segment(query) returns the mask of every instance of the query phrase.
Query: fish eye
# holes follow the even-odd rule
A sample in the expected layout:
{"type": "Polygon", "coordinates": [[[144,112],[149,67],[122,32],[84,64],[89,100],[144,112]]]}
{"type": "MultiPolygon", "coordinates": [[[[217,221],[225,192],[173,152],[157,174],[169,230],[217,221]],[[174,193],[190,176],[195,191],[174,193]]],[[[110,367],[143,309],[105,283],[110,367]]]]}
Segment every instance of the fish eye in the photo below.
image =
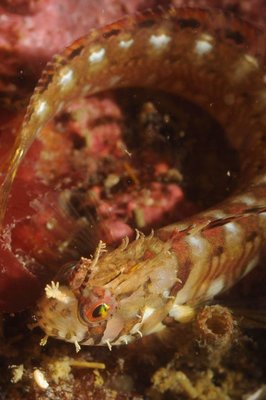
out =
{"type": "Polygon", "coordinates": [[[104,303],[97,305],[92,312],[92,317],[95,318],[99,318],[103,319],[107,317],[110,309],[110,306],[108,304],[104,303]]]}
{"type": "Polygon", "coordinates": [[[111,306],[104,302],[99,302],[101,303],[91,304],[80,304],[79,309],[80,315],[82,319],[86,322],[90,322],[91,323],[104,321],[110,314],[111,306]]]}

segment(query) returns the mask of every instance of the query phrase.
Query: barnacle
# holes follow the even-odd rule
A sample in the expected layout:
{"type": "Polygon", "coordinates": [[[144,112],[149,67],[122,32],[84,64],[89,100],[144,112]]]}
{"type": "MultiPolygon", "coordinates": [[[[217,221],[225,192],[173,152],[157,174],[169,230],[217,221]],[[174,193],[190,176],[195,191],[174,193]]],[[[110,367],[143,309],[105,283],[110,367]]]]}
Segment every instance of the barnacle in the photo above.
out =
{"type": "Polygon", "coordinates": [[[202,347],[205,347],[210,364],[213,365],[217,364],[222,357],[228,352],[236,337],[237,329],[231,312],[225,307],[218,305],[211,306],[206,306],[198,312],[194,323],[195,335],[198,339],[202,347]]]}
{"type": "Polygon", "coordinates": [[[230,311],[226,308],[219,305],[215,305],[211,306],[206,306],[201,310],[197,314],[195,322],[195,328],[197,332],[196,334],[199,336],[201,341],[214,348],[217,347],[223,347],[227,348],[231,343],[233,333],[234,329],[234,322],[233,317],[230,311]]]}

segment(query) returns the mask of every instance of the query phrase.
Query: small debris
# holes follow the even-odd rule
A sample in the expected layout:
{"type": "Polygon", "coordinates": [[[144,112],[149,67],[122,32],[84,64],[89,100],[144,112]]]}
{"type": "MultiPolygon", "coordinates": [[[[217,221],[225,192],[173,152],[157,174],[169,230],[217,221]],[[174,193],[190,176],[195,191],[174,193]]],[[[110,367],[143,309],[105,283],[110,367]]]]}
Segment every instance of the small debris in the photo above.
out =
{"type": "Polygon", "coordinates": [[[22,364],[18,365],[10,365],[10,367],[8,368],[12,369],[12,376],[11,381],[12,383],[16,383],[20,381],[22,378],[24,371],[24,365],[22,364]]]}
{"type": "Polygon", "coordinates": [[[73,360],[69,362],[70,366],[77,368],[84,368],[101,369],[105,369],[105,364],[100,362],[94,362],[83,360],[74,360],[73,358],[73,360]]]}
{"type": "Polygon", "coordinates": [[[49,384],[46,379],[44,374],[41,370],[37,369],[33,372],[33,376],[36,383],[41,389],[46,390],[49,386],[49,384]]]}
{"type": "Polygon", "coordinates": [[[160,393],[164,393],[169,390],[177,394],[186,394],[189,399],[195,399],[198,395],[198,391],[194,387],[188,377],[181,371],[171,371],[166,368],[162,368],[156,372],[156,373],[153,377],[153,384],[155,389],[160,393]]]}
{"type": "Polygon", "coordinates": [[[109,190],[118,184],[120,180],[119,176],[115,174],[109,174],[106,178],[104,182],[104,186],[106,190],[109,190]]]}

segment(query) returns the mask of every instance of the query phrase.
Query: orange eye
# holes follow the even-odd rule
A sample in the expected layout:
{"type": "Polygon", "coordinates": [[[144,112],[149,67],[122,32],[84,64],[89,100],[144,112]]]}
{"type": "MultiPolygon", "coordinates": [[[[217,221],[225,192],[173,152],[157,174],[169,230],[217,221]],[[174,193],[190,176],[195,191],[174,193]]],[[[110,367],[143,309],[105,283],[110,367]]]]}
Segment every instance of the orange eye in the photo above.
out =
{"type": "Polygon", "coordinates": [[[106,319],[109,315],[111,307],[106,303],[98,303],[100,304],[81,305],[80,308],[80,314],[82,318],[85,322],[100,322],[106,319]]]}

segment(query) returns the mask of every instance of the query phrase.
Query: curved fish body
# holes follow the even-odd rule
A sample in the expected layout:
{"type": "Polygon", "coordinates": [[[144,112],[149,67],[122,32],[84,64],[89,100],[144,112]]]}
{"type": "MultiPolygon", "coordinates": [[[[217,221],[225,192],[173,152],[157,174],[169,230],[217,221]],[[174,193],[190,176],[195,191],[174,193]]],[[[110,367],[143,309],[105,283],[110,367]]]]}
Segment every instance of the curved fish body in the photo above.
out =
{"type": "Polygon", "coordinates": [[[29,147],[45,123],[76,97],[91,95],[102,91],[123,87],[139,87],[154,88],[184,97],[206,109],[223,127],[230,143],[239,152],[240,164],[239,184],[236,193],[218,205],[179,223],[162,228],[149,236],[138,233],[136,239],[129,244],[126,238],[118,249],[109,251],[100,243],[92,260],[83,258],[75,265],[63,268],[54,281],[46,287],[46,293],[38,302],[36,314],[39,324],[47,335],[75,343],[78,350],[80,345],[108,345],[128,343],[141,336],[162,330],[169,320],[186,321],[191,318],[196,307],[234,284],[257,264],[266,239],[266,152],[265,148],[266,128],[266,78],[264,64],[266,42],[264,33],[245,23],[216,11],[206,11],[188,8],[151,11],[127,17],[107,27],[89,33],[53,59],[44,72],[33,95],[20,133],[17,138],[0,198],[3,211],[16,172],[29,147]]]}

